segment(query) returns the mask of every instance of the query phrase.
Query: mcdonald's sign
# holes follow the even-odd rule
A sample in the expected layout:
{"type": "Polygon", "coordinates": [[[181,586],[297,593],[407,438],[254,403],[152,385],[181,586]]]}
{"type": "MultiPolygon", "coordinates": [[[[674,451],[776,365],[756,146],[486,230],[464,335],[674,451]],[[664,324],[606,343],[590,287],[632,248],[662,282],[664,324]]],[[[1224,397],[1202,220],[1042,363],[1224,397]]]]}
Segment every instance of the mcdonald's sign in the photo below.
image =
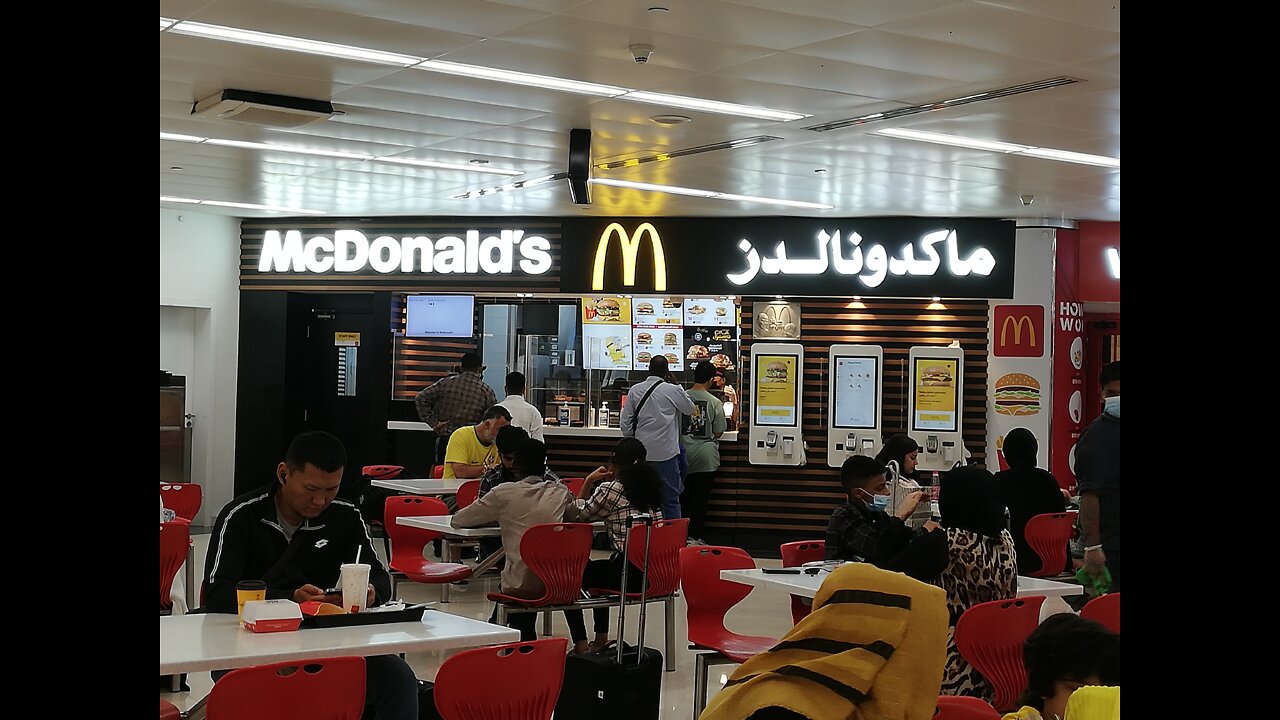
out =
{"type": "Polygon", "coordinates": [[[654,281],[653,292],[663,292],[667,291],[667,279],[665,255],[661,238],[656,228],[650,222],[643,222],[629,235],[620,223],[612,221],[600,235],[595,252],[592,276],[592,290],[604,290],[604,272],[609,247],[613,238],[617,236],[622,251],[623,269],[623,285],[629,288],[635,287],[637,258],[642,241],[648,236],[652,252],[654,281]]]}
{"type": "Polygon", "coordinates": [[[1044,317],[1045,308],[1038,305],[999,305],[994,308],[993,338],[994,355],[1000,357],[1043,357],[1045,348],[1044,317]]]}

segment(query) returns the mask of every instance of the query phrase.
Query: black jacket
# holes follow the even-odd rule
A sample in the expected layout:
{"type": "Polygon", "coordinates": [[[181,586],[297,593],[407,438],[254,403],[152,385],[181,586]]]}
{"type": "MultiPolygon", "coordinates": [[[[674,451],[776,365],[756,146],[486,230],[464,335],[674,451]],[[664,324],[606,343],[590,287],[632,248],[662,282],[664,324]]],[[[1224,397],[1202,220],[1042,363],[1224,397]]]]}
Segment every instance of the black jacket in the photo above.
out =
{"type": "Polygon", "coordinates": [[[205,592],[202,603],[208,612],[235,613],[237,606],[235,585],[243,579],[265,580],[268,584],[267,598],[292,598],[296,589],[308,583],[327,589],[338,585],[341,564],[355,561],[356,548],[361,546],[360,560],[371,565],[370,582],[375,588],[375,606],[390,599],[391,587],[388,571],[376,554],[359,511],[348,501],[336,499],[316,518],[305,520],[295,533],[294,539],[299,545],[287,564],[272,577],[265,577],[290,545],[278,523],[274,496],[280,484],[273,482],[233,499],[218,515],[210,541],[206,558],[205,592]]]}
{"type": "Polygon", "coordinates": [[[1031,518],[1039,514],[1065,512],[1066,502],[1057,482],[1051,473],[1035,467],[1019,467],[995,474],[995,479],[1003,501],[1009,512],[1010,520],[1010,531],[1015,544],[1019,574],[1028,575],[1041,569],[1042,563],[1037,552],[1030,546],[1025,537],[1025,528],[1031,518]]]}

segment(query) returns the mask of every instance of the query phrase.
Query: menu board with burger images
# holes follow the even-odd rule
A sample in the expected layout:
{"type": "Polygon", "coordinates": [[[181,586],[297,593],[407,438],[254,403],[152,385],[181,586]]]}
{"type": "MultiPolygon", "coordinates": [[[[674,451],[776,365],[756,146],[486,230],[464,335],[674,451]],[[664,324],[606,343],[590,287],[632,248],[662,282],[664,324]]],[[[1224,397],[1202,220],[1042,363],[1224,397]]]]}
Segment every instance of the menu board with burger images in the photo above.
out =
{"type": "Polygon", "coordinates": [[[632,366],[631,300],[627,298],[605,297],[585,297],[582,301],[583,336],[585,360],[584,367],[591,369],[611,369],[630,370],[632,366]]]}
{"type": "Polygon", "coordinates": [[[632,328],[634,353],[634,370],[647,370],[652,358],[657,355],[665,355],[671,371],[681,371],[685,370],[683,339],[680,328],[671,325],[646,327],[638,325],[632,328]]]}
{"type": "Polygon", "coordinates": [[[929,358],[915,357],[912,371],[914,399],[914,415],[911,429],[921,431],[933,430],[947,432],[957,432],[959,427],[958,398],[956,392],[956,378],[958,370],[958,361],[952,358],[929,358]]]}
{"type": "Polygon", "coordinates": [[[710,362],[720,370],[736,370],[737,356],[736,328],[719,327],[686,327],[684,331],[685,343],[685,357],[691,370],[701,362],[710,362]]]}
{"type": "Polygon", "coordinates": [[[755,382],[754,421],[755,425],[786,426],[798,426],[797,400],[798,360],[797,355],[756,355],[754,373],[755,382]]]}
{"type": "Polygon", "coordinates": [[[714,326],[737,327],[737,314],[735,302],[728,299],[723,300],[714,298],[684,298],[684,320],[687,325],[696,326],[714,326]]]}
{"type": "Polygon", "coordinates": [[[633,325],[669,325],[680,326],[684,324],[683,317],[683,299],[679,297],[637,297],[632,301],[633,317],[633,325]]]}

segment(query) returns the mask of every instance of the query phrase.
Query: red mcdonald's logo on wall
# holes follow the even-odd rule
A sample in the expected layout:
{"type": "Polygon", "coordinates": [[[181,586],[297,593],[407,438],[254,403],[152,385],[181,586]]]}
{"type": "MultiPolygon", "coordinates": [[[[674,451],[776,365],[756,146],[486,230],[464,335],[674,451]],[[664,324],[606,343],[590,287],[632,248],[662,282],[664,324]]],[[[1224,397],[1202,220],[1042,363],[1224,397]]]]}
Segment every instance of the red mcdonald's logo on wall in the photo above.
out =
{"type": "Polygon", "coordinates": [[[1046,339],[1044,331],[1044,307],[1036,305],[997,305],[994,312],[994,355],[1002,357],[1043,357],[1046,339]]]}

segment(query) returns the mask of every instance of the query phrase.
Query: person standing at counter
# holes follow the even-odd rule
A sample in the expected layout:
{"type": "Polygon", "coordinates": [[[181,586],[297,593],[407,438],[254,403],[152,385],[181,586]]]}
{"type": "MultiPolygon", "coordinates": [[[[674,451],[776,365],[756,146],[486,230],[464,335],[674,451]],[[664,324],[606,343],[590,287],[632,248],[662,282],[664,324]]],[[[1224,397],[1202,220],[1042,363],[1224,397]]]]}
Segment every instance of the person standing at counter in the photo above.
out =
{"type": "Polygon", "coordinates": [[[420,391],[415,398],[415,404],[419,417],[437,434],[435,462],[442,464],[451,433],[462,427],[479,423],[486,410],[497,404],[496,394],[483,380],[484,367],[478,354],[468,352],[462,356],[459,373],[441,379],[420,391]]]}
{"type": "Polygon", "coordinates": [[[682,439],[687,454],[688,472],[681,498],[681,509],[689,519],[689,540],[701,545],[707,507],[715,474],[720,465],[718,440],[727,428],[723,403],[711,393],[710,389],[718,389],[724,385],[724,374],[709,362],[701,362],[694,370],[694,386],[687,392],[695,407],[694,413],[685,417],[685,432],[682,439]]]}
{"type": "Polygon", "coordinates": [[[1085,549],[1084,568],[1091,577],[1098,577],[1105,567],[1111,572],[1111,592],[1120,592],[1120,362],[1116,361],[1104,366],[1100,378],[1104,407],[1103,412],[1083,433],[1076,447],[1076,472],[1080,497],[1080,521],[1085,549]]]}
{"type": "Polygon", "coordinates": [[[500,404],[508,409],[512,417],[511,424],[526,431],[529,437],[540,442],[544,442],[542,413],[525,399],[526,379],[524,374],[519,372],[511,372],[506,375],[504,387],[507,395],[500,404]]]}
{"type": "Polygon", "coordinates": [[[621,414],[620,429],[624,437],[634,437],[646,447],[647,461],[662,479],[662,508],[664,519],[677,519],[681,517],[680,496],[682,485],[678,462],[680,434],[682,415],[693,413],[694,405],[686,391],[678,385],[662,380],[670,372],[667,358],[660,355],[652,358],[647,379],[629,388],[626,398],[626,407],[621,414]]]}
{"type": "Polygon", "coordinates": [[[510,423],[512,415],[503,405],[494,405],[484,412],[481,421],[475,425],[462,428],[454,432],[450,437],[444,460],[444,479],[464,479],[481,478],[486,470],[498,464],[498,451],[495,441],[498,431],[510,423]]]}

